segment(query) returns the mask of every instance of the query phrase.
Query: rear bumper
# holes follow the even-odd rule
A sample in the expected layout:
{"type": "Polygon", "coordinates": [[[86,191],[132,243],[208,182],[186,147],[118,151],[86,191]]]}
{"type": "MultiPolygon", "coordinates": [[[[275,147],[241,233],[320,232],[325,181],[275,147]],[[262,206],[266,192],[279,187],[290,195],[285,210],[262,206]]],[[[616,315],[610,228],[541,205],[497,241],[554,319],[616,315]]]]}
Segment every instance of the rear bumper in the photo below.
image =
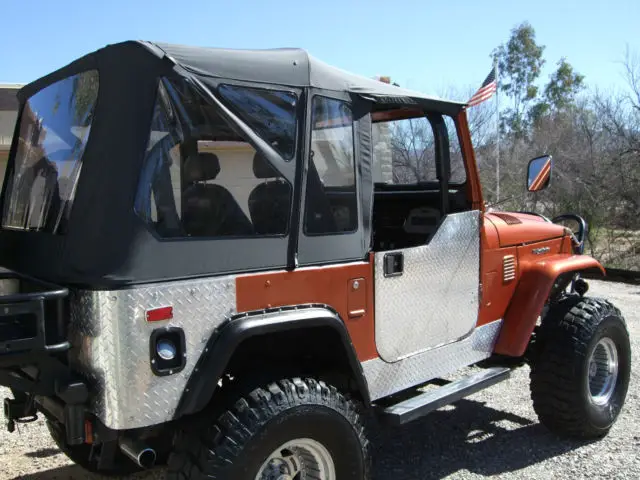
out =
{"type": "Polygon", "coordinates": [[[41,363],[46,357],[66,352],[70,347],[67,337],[66,327],[68,318],[66,300],[69,294],[68,289],[8,271],[1,271],[0,276],[0,368],[12,368],[41,363]]]}
{"type": "Polygon", "coordinates": [[[4,400],[4,412],[10,432],[15,428],[15,423],[33,420],[38,410],[66,426],[68,444],[78,444],[84,442],[84,425],[85,406],[89,397],[87,385],[69,369],[66,359],[66,353],[71,347],[67,339],[68,311],[67,298],[69,294],[68,289],[3,269],[0,273],[0,385],[10,387],[15,398],[4,400]]]}

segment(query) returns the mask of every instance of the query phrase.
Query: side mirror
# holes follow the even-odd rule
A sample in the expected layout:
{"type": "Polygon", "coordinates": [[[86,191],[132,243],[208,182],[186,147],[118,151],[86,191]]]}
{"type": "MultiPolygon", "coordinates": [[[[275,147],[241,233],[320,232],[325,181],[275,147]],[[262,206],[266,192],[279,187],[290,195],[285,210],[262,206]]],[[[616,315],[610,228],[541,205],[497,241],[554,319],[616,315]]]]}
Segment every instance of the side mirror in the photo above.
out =
{"type": "Polygon", "coordinates": [[[552,156],[546,155],[529,160],[527,174],[527,190],[530,192],[536,192],[544,189],[549,185],[551,178],[551,172],[553,163],[552,160],[552,156]]]}

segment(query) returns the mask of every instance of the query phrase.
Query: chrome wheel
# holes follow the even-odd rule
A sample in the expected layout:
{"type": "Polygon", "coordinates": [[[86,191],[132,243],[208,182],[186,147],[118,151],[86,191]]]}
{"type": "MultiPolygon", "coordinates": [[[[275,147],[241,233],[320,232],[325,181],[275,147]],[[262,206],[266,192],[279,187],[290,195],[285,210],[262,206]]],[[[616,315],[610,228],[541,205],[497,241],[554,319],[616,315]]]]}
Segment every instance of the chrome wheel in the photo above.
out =
{"type": "Polygon", "coordinates": [[[590,357],[588,369],[588,381],[590,397],[592,402],[597,405],[604,405],[608,403],[612,396],[616,385],[618,374],[619,366],[617,349],[615,344],[609,337],[603,337],[596,345],[590,357]]]}
{"type": "Polygon", "coordinates": [[[336,473],[333,460],[328,450],[321,444],[313,439],[295,439],[281,446],[272,453],[263,464],[256,475],[255,480],[336,480],[336,473]]]}

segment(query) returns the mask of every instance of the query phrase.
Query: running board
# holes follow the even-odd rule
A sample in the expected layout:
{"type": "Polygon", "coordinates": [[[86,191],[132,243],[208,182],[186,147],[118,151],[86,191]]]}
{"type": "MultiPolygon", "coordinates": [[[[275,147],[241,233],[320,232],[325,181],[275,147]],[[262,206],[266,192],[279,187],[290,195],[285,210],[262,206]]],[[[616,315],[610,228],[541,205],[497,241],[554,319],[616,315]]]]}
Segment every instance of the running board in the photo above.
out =
{"type": "Polygon", "coordinates": [[[388,424],[395,425],[402,425],[421,417],[441,407],[452,403],[509,378],[511,369],[502,367],[489,368],[418,395],[385,408],[380,414],[381,420],[388,424]]]}

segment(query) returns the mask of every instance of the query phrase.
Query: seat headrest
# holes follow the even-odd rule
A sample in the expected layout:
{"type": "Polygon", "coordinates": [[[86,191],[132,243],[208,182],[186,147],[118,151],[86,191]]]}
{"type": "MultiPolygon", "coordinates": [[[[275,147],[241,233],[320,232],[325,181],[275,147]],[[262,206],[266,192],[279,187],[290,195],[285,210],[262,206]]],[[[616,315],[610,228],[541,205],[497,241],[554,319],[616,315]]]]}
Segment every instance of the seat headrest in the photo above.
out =
{"type": "Polygon", "coordinates": [[[183,171],[185,179],[188,182],[206,181],[215,179],[219,173],[221,169],[218,157],[212,153],[199,153],[195,156],[189,157],[185,162],[183,171]]]}
{"type": "Polygon", "coordinates": [[[259,179],[273,178],[281,176],[264,157],[261,153],[256,153],[253,160],[253,172],[255,177],[259,179]]]}

